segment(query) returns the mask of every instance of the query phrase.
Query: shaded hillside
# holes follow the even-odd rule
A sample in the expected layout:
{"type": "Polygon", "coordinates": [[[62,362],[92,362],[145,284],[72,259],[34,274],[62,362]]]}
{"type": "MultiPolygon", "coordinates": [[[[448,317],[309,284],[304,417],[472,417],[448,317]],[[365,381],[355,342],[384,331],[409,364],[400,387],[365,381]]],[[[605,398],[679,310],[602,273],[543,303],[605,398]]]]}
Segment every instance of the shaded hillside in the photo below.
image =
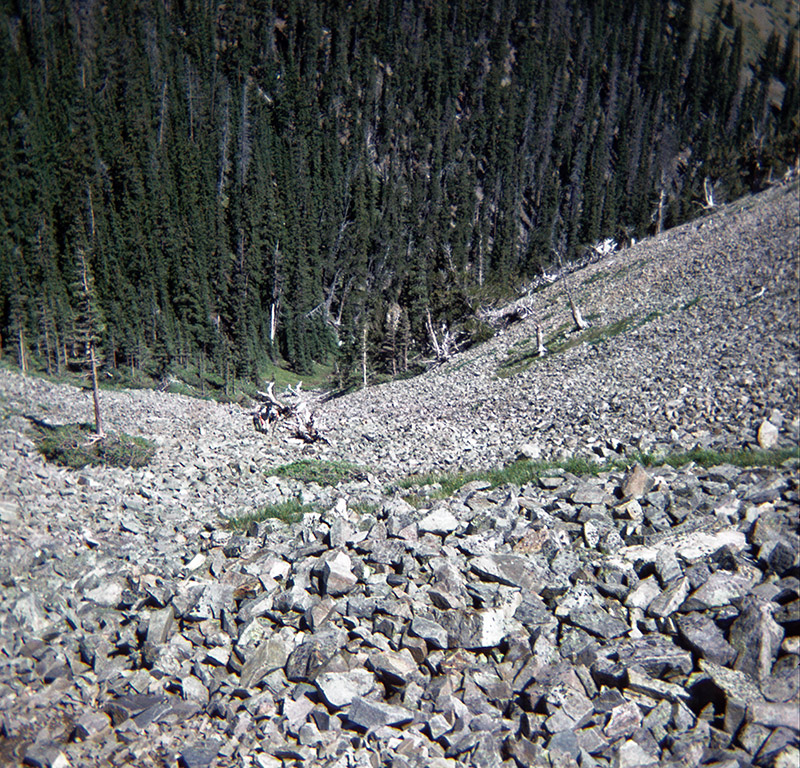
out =
{"type": "Polygon", "coordinates": [[[80,367],[86,326],[76,286],[77,264],[88,262],[100,312],[91,331],[101,342],[107,375],[120,382],[151,382],[177,373],[200,388],[233,394],[238,381],[256,382],[270,360],[283,360],[306,376],[316,361],[331,365],[342,388],[355,382],[365,352],[370,379],[418,370],[430,346],[425,318],[451,326],[466,344],[486,334],[474,315],[479,303],[539,273],[554,257],[579,255],[601,236],[637,237],[691,218],[701,209],[706,178],[720,201],[751,191],[796,158],[798,132],[797,58],[791,37],[777,36],[745,59],[738,19],[710,15],[698,34],[690,1],[502,2],[248,3],[20,3],[8,0],[0,6],[0,161],[4,192],[0,210],[0,325],[3,351],[21,366],[57,373],[80,367]]]}

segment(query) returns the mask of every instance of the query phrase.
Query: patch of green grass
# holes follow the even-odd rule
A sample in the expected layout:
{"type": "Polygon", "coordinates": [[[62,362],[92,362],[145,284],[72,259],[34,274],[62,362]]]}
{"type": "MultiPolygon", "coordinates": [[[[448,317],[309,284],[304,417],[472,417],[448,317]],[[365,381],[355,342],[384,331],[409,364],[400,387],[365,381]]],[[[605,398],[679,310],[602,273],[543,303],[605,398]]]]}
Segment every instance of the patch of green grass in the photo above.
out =
{"type": "Polygon", "coordinates": [[[527,337],[517,341],[511,345],[511,349],[517,348],[521,348],[527,346],[535,341],[535,337],[527,337]]]}
{"type": "Polygon", "coordinates": [[[466,359],[459,362],[450,366],[443,371],[446,373],[453,373],[458,371],[475,362],[475,358],[473,359],[466,359]]]}
{"type": "Polygon", "coordinates": [[[607,272],[601,270],[592,275],[588,277],[582,281],[582,285],[586,286],[605,279],[611,275],[607,272]]]}
{"type": "MultiPolygon", "coordinates": [[[[568,331],[574,327],[569,323],[562,324],[555,332],[545,339],[545,345],[549,355],[559,354],[582,344],[598,344],[628,331],[639,327],[663,315],[663,312],[657,310],[638,320],[634,315],[627,316],[603,326],[593,326],[580,333],[572,334],[568,331]]],[[[528,369],[538,360],[543,359],[538,356],[538,349],[531,348],[515,354],[509,353],[508,357],[501,363],[498,369],[498,377],[507,378],[528,369]]],[[[589,314],[586,318],[591,321],[595,320],[600,316],[596,314],[589,314]]]]}
{"type": "Polygon", "coordinates": [[[313,482],[323,486],[332,486],[342,482],[366,480],[368,470],[357,465],[342,461],[306,460],[300,460],[268,470],[267,475],[285,477],[309,483],[313,482]]]}
{"type": "Polygon", "coordinates": [[[379,510],[381,505],[375,502],[360,501],[348,504],[348,508],[360,516],[373,515],[379,510]]]}
{"type": "Polygon", "coordinates": [[[246,532],[252,524],[270,520],[276,520],[288,524],[299,522],[307,512],[315,512],[316,508],[310,505],[303,505],[299,499],[293,499],[278,504],[268,505],[257,511],[233,518],[227,518],[224,526],[230,530],[246,532]]]}
{"type": "MultiPolygon", "coordinates": [[[[427,499],[440,499],[447,498],[468,483],[478,480],[488,482],[491,488],[512,484],[520,486],[536,481],[540,478],[556,471],[565,471],[577,475],[591,475],[595,476],[604,471],[610,471],[633,463],[634,461],[598,463],[578,457],[555,461],[518,460],[501,468],[448,474],[434,474],[416,475],[400,480],[397,485],[402,489],[419,489],[425,486],[437,486],[437,490],[427,495],[427,499]]],[[[420,492],[409,494],[407,500],[413,504],[415,499],[420,499],[420,492]]]]}
{"type": "Polygon", "coordinates": [[[681,306],[681,310],[685,311],[699,304],[705,297],[705,296],[701,294],[687,302],[681,306]]]}
{"type": "Polygon", "coordinates": [[[89,424],[71,424],[60,426],[50,426],[39,422],[34,429],[34,440],[40,453],[49,461],[74,469],[79,469],[87,466],[104,465],[125,468],[130,467],[137,468],[147,465],[155,452],[155,446],[144,438],[131,436],[124,433],[117,435],[110,434],[98,439],[89,424]]]}
{"type": "Polygon", "coordinates": [[[405,499],[414,506],[426,501],[448,498],[466,484],[478,480],[488,482],[491,488],[509,484],[523,486],[557,472],[568,472],[577,476],[597,476],[602,473],[617,470],[625,470],[637,463],[650,467],[666,464],[679,469],[693,462],[705,468],[727,464],[742,467],[770,466],[778,467],[791,458],[800,460],[800,447],[765,451],[738,450],[734,451],[719,451],[700,449],[663,455],[638,453],[619,459],[599,463],[587,458],[577,457],[554,461],[518,460],[502,468],[445,474],[432,473],[407,477],[396,483],[401,488],[412,492],[405,499]],[[423,495],[420,490],[426,486],[434,486],[436,490],[423,495]]]}
{"type": "Polygon", "coordinates": [[[674,453],[661,457],[655,457],[651,458],[651,463],[665,463],[675,468],[680,468],[692,462],[705,468],[727,464],[743,468],[764,466],[769,467],[779,467],[786,461],[790,459],[800,459],[800,447],[795,446],[791,448],[768,450],[755,450],[743,449],[731,451],[719,451],[696,448],[684,453],[674,453]]]}

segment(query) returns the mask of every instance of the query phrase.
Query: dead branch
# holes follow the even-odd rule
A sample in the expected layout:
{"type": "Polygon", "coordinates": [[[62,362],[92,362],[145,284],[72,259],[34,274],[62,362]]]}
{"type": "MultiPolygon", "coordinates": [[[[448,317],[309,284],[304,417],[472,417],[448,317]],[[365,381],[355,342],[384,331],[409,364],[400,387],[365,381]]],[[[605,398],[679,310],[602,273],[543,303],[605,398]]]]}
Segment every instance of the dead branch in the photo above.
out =
{"type": "Polygon", "coordinates": [[[302,380],[294,388],[288,387],[284,394],[296,400],[296,402],[283,402],[274,395],[274,382],[270,382],[265,392],[257,391],[257,397],[265,404],[253,413],[253,421],[256,431],[272,436],[277,426],[285,424],[291,431],[291,436],[302,440],[307,443],[320,442],[330,443],[329,439],[323,435],[323,426],[301,393],[302,380]]]}

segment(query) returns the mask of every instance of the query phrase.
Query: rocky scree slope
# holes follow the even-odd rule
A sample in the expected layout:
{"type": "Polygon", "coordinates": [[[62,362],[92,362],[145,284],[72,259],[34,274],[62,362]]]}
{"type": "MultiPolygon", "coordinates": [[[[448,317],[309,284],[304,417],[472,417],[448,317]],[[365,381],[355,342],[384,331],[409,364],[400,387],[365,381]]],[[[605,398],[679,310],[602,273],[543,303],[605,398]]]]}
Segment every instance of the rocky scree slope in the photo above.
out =
{"type": "MultiPolygon", "coordinates": [[[[88,468],[77,472],[46,465],[31,442],[24,413],[55,423],[85,420],[91,411],[88,393],[0,371],[0,764],[42,766],[161,765],[208,766],[487,766],[797,765],[800,698],[800,590],[797,463],[774,469],[662,467],[579,477],[556,469],[524,487],[469,483],[448,499],[423,498],[415,509],[385,482],[411,470],[493,465],[526,451],[551,456],[573,453],[614,456],[632,448],[725,447],[797,442],[797,190],[777,189],[641,244],[573,276],[574,289],[596,329],[623,329],[548,357],[507,378],[496,375],[509,352],[523,358],[533,327],[522,325],[417,380],[388,385],[323,404],[335,445],[309,448],[259,436],[243,409],[152,392],[102,392],[107,426],[156,440],[157,456],[145,469],[88,468]],[[363,480],[328,488],[263,475],[265,469],[301,457],[346,458],[372,467],[363,480]],[[223,528],[221,519],[300,495],[319,510],[295,524],[259,523],[242,536],[223,528]]],[[[554,333],[569,320],[558,285],[536,295],[534,319],[554,333]]]]}
{"type": "Polygon", "coordinates": [[[574,327],[561,283],[534,294],[530,319],[423,376],[370,389],[328,405],[325,412],[339,447],[393,473],[484,467],[511,461],[522,444],[535,441],[544,457],[624,451],[634,446],[646,451],[699,446],[721,449],[755,444],[758,425],[775,407],[783,412],[782,442],[796,438],[798,426],[798,197],[796,189],[783,188],[727,206],[713,214],[621,251],[572,275],[569,282],[585,317],[591,318],[594,328],[586,334],[565,333],[574,327]],[[541,360],[535,359],[535,324],[542,324],[545,336],[576,345],[541,360]],[[522,358],[522,365],[502,367],[508,359],[522,358]],[[578,343],[584,335],[593,343],[578,343]]]}

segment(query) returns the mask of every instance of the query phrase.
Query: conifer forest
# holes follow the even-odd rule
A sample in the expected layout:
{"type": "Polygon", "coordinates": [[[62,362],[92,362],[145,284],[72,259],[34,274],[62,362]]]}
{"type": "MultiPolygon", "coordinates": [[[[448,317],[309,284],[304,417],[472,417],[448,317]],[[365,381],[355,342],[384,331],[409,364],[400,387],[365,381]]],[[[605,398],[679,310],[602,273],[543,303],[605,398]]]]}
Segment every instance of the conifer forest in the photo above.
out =
{"type": "Polygon", "coordinates": [[[339,388],[360,384],[364,359],[373,381],[414,371],[430,352],[430,328],[455,328],[464,344],[487,336],[476,311],[609,236],[623,244],[703,214],[711,188],[720,203],[760,189],[796,162],[800,138],[796,32],[772,33],[755,55],[746,55],[742,26],[730,1],[701,14],[691,0],[70,0],[1,0],[0,14],[0,350],[5,363],[58,376],[84,367],[87,349],[96,350],[104,379],[132,384],[189,372],[205,389],[232,392],[235,380],[258,383],[277,362],[302,376],[328,365],[339,388]]]}

